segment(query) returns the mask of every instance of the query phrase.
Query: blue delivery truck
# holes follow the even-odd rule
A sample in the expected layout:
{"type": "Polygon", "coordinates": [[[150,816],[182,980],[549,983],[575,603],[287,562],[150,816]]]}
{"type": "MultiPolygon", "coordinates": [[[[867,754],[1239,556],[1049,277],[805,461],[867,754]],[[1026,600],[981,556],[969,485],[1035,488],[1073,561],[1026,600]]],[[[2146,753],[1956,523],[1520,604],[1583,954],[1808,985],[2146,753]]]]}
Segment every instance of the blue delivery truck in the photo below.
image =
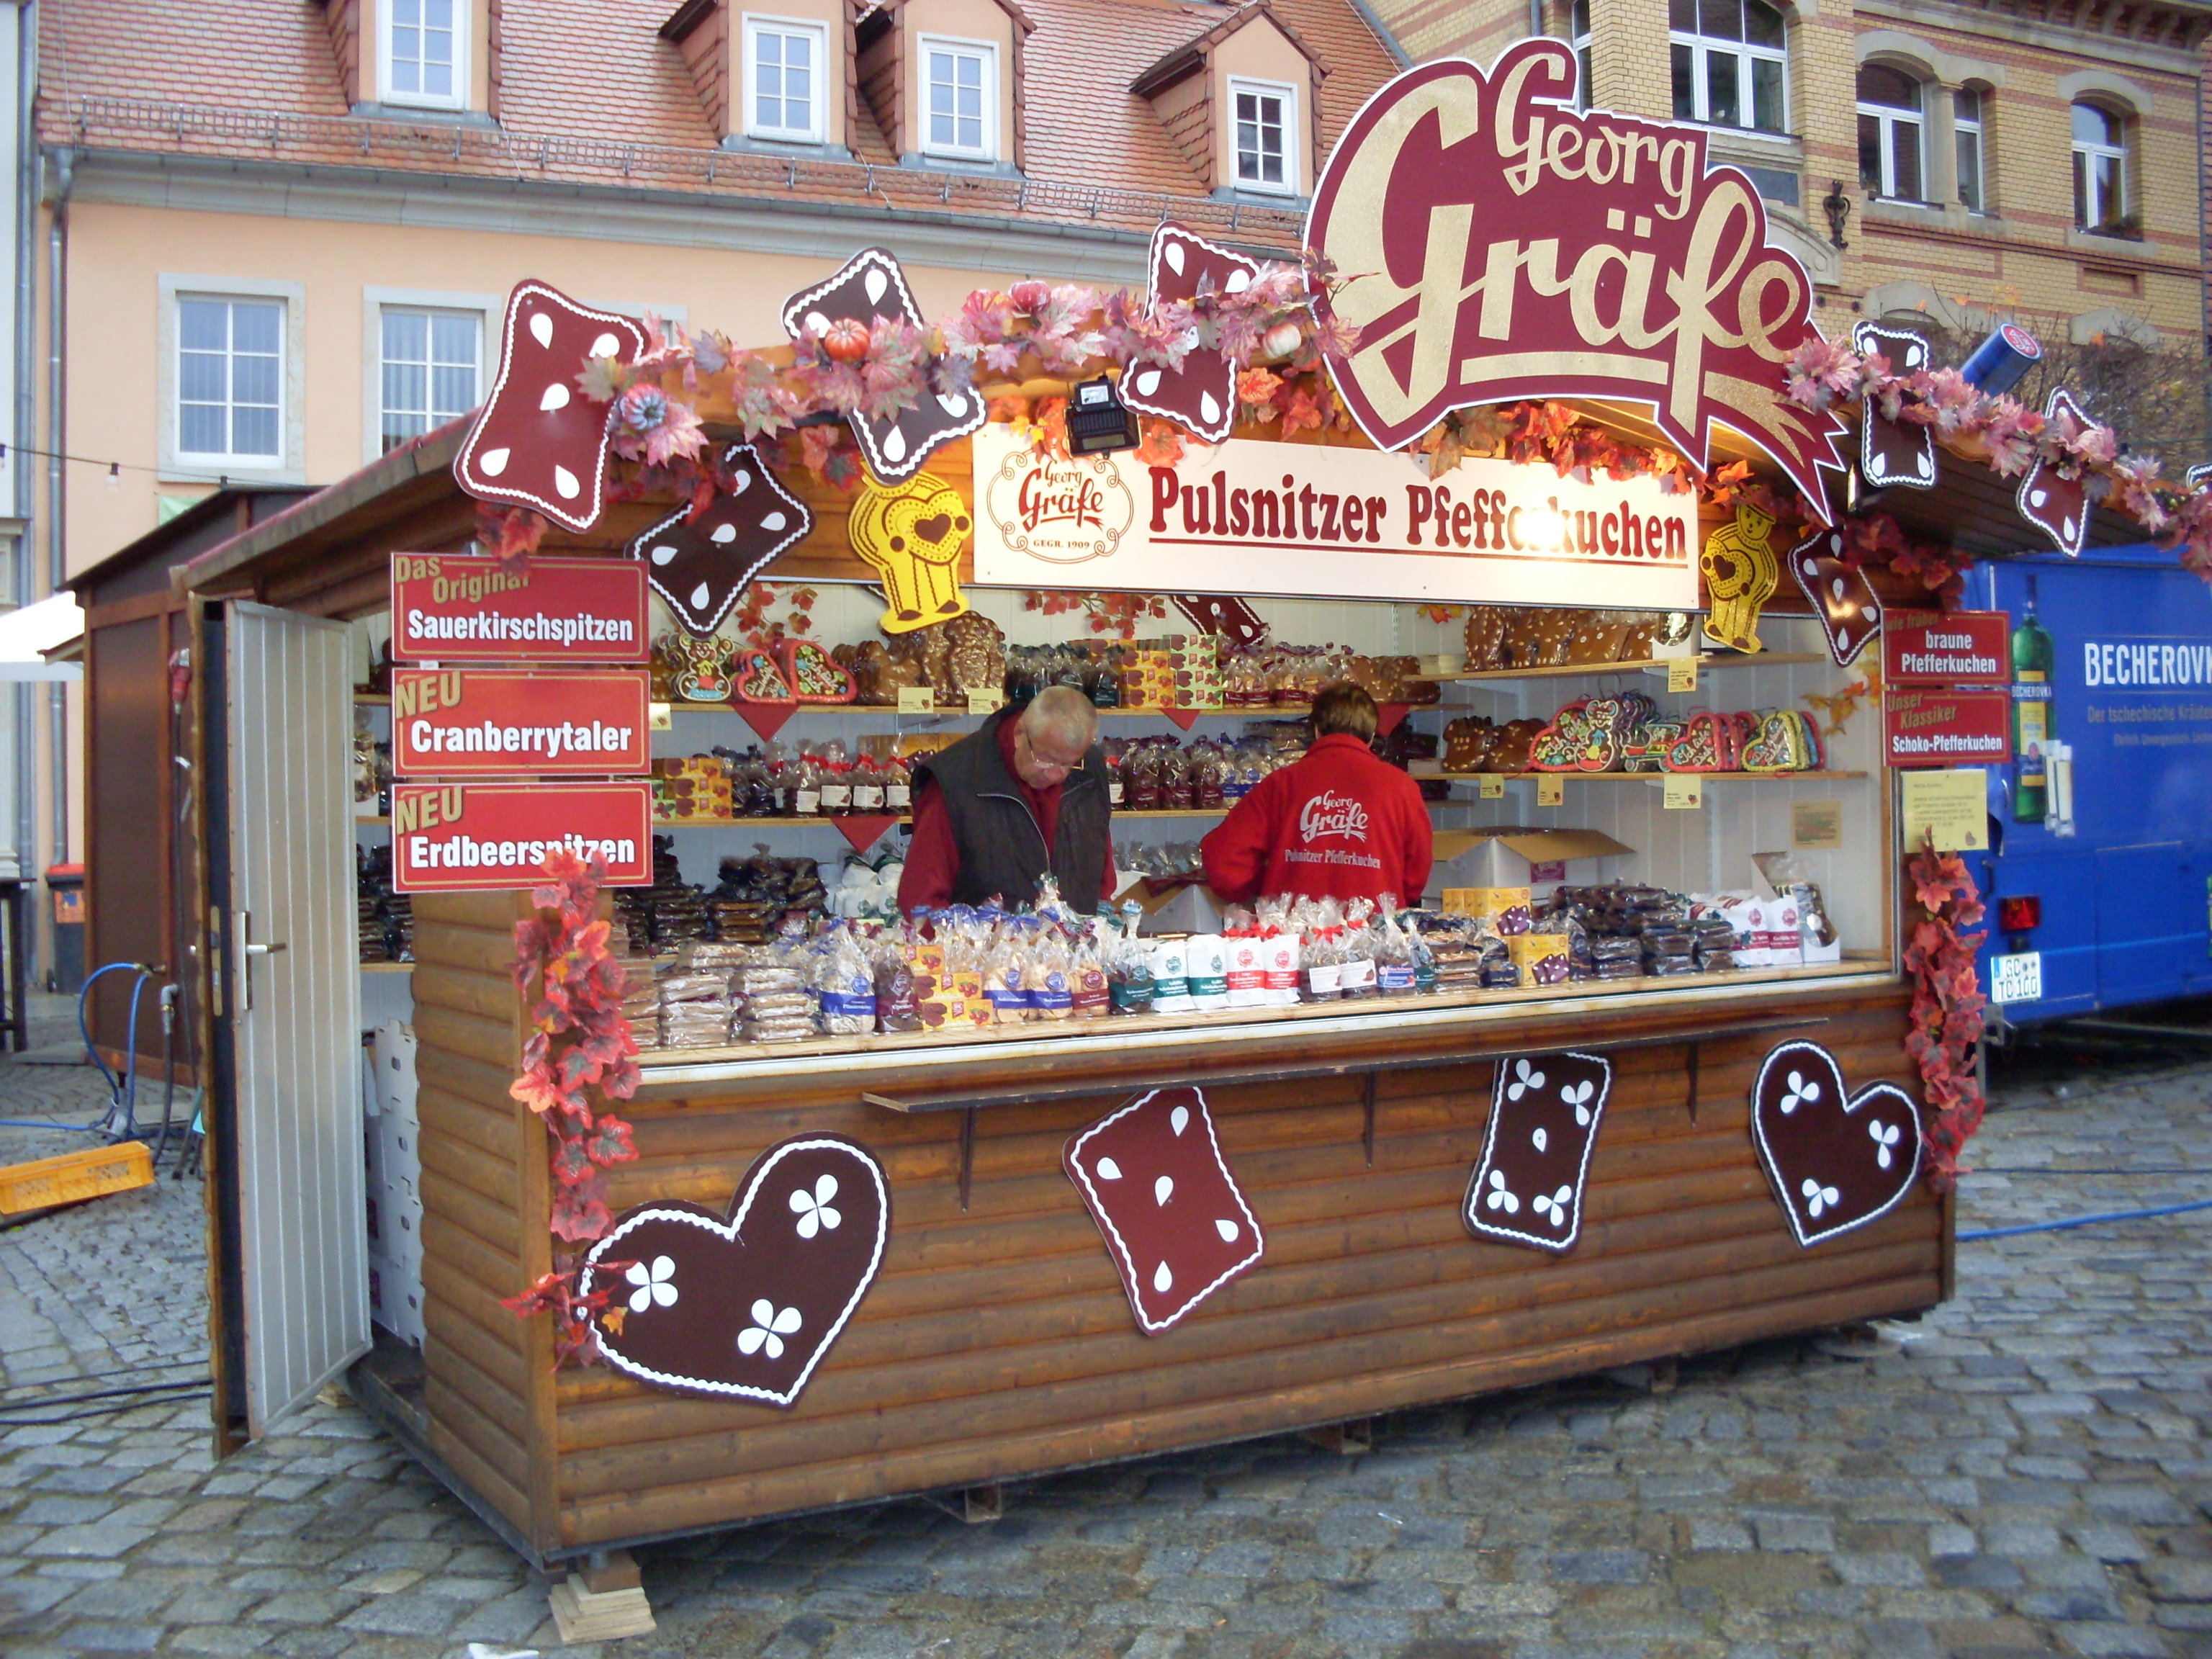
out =
{"type": "Polygon", "coordinates": [[[1982,562],[1969,574],[1966,604],[2010,617],[2014,760],[1990,772],[1990,848],[1976,872],[1989,907],[1990,933],[1978,963],[1983,990],[1992,998],[1992,1024],[2020,1024],[2212,992],[2212,585],[2180,566],[2174,552],[2136,546],[2100,550],[2073,560],[2054,553],[1982,562]]]}

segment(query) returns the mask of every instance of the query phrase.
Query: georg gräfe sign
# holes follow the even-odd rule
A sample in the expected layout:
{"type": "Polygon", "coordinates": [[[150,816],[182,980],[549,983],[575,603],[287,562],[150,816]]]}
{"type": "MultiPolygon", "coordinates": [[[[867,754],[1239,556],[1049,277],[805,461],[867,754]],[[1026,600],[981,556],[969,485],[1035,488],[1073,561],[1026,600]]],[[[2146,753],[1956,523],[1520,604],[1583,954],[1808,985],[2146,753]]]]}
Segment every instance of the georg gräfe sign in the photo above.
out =
{"type": "Polygon", "coordinates": [[[1508,48],[1487,74],[1469,62],[1446,59],[1411,69],[1378,90],[1350,124],[1318,179],[1304,239],[1338,273],[1321,306],[1359,330],[1356,348],[1328,359],[1339,391],[1364,432],[1385,451],[1405,446],[1453,409],[1540,397],[1607,398],[1649,404],[1667,441],[1704,467],[1712,426],[1723,422],[1759,447],[1797,483],[1815,512],[1827,512],[1820,468],[1839,468],[1837,423],[1784,399],[1786,360],[1815,333],[1808,274],[1790,252],[1767,245],[1765,210],[1752,182],[1735,167],[1706,166],[1706,133],[1694,127],[1574,107],[1577,62],[1567,44],[1539,38],[1508,48]]]}
{"type": "Polygon", "coordinates": [[[1435,480],[1411,457],[1356,447],[1232,439],[1211,447],[1190,444],[1176,466],[1146,465],[1131,452],[1083,458],[1047,457],[1003,424],[991,424],[974,437],[976,582],[1018,587],[1384,599],[1454,603],[1563,604],[1680,611],[1697,606],[1696,501],[1687,491],[1668,493],[1656,477],[1581,479],[1496,459],[1468,459],[1435,480]]]}

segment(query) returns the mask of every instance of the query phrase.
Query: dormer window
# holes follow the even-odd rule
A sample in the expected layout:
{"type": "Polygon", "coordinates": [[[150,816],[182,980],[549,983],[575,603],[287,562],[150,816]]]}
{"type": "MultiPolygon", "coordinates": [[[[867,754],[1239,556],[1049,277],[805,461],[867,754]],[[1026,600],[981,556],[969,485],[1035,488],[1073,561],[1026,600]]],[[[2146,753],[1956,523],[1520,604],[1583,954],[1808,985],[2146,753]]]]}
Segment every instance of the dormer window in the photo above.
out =
{"type": "Polygon", "coordinates": [[[981,161],[998,160],[998,49],[991,43],[921,36],[918,43],[921,66],[923,115],[921,147],[927,155],[981,161]]]}
{"type": "Polygon", "coordinates": [[[818,24],[747,14],[744,20],[745,84],[745,132],[749,137],[787,142],[821,143],[823,137],[822,78],[826,58],[825,33],[818,24]]]}
{"type": "Polygon", "coordinates": [[[1236,189],[1264,193],[1297,195],[1299,186],[1296,162],[1297,124],[1295,88],[1288,85],[1231,78],[1230,84],[1233,111],[1236,189]]]}
{"type": "Polygon", "coordinates": [[[381,33],[383,99],[386,102],[444,108],[465,107],[467,84],[467,0],[387,0],[381,33]]]}

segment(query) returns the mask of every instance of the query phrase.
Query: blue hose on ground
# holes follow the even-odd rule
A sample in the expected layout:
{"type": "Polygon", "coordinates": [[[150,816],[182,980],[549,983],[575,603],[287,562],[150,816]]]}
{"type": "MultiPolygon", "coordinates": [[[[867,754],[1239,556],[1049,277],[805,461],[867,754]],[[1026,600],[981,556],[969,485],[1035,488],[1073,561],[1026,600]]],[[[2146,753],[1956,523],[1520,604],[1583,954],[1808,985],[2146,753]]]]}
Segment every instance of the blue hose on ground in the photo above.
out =
{"type": "Polygon", "coordinates": [[[2212,1199],[2179,1204],[2088,1215],[2053,1221],[1962,1231],[1955,1235],[1957,1242],[1963,1243],[2060,1231],[2095,1224],[2128,1221],[2212,1209],[2212,1199]]]}

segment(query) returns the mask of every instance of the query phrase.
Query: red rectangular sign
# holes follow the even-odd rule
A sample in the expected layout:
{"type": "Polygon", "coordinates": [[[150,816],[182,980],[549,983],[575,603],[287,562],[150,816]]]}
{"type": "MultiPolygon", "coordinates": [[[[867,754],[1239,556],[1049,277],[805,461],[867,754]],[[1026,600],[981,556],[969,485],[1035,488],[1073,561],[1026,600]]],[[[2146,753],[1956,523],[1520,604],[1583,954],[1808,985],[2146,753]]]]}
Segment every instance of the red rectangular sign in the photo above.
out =
{"type": "Polygon", "coordinates": [[[401,668],[392,673],[392,768],[399,776],[602,776],[645,773],[650,767],[649,675],[644,669],[543,670],[401,668]]]}
{"type": "Polygon", "coordinates": [[[1885,752],[1887,765],[1898,768],[1932,768],[2003,763],[2011,758],[2010,727],[2011,698],[2006,689],[1913,688],[1886,691],[1884,701],[1885,752]]]}
{"type": "Polygon", "coordinates": [[[393,886],[401,892],[526,889],[543,878],[546,855],[559,849],[605,863],[607,885],[647,885],[652,881],[651,787],[641,781],[592,784],[396,784],[392,790],[393,886]]]}
{"type": "Polygon", "coordinates": [[[2009,681],[2009,616],[2004,611],[1936,611],[1891,610],[1882,618],[1885,684],[2001,684],[2009,681]]]}
{"type": "Polygon", "coordinates": [[[396,661],[644,662],[649,655],[647,598],[642,564],[629,560],[532,556],[511,568],[489,556],[395,552],[391,562],[392,655],[396,661]]]}

